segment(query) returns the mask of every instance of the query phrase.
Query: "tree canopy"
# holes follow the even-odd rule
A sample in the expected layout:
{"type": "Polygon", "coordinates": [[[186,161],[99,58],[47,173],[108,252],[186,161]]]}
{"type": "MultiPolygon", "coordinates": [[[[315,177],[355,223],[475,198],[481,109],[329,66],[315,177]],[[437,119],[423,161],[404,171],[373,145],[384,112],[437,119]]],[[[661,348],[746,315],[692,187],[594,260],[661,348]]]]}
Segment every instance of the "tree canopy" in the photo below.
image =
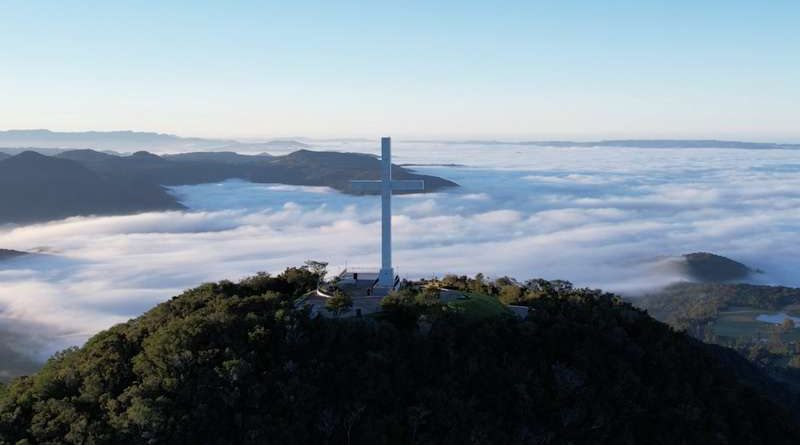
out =
{"type": "MultiPolygon", "coordinates": [[[[307,267],[289,269],[275,277],[264,273],[240,282],[207,283],[161,304],[138,318],[99,333],[83,346],[56,354],[38,374],[17,379],[0,392],[0,444],[305,444],[309,443],[426,444],[611,443],[615,444],[732,443],[798,443],[800,431],[792,414],[740,382],[707,347],[609,294],[540,283],[541,295],[523,300],[532,310],[526,319],[509,316],[475,320],[442,310],[434,301],[435,291],[398,293],[383,306],[401,317],[312,318],[299,297],[316,286],[319,277],[307,267]],[[413,328],[424,317],[427,329],[413,328]]],[[[494,286],[481,279],[464,283],[473,290],[494,286]]]]}

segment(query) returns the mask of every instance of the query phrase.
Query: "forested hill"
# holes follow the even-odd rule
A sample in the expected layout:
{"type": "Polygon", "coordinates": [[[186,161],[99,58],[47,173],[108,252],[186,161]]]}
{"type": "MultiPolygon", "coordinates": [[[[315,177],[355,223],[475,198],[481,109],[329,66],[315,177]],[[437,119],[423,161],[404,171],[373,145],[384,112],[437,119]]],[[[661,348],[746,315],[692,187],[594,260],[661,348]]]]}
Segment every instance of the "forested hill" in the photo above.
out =
{"type": "Polygon", "coordinates": [[[27,253],[13,250],[4,249],[0,249],[0,261],[1,261],[21,256],[26,254],[27,253]]]}
{"type": "MultiPolygon", "coordinates": [[[[18,379],[0,393],[0,443],[101,444],[294,444],[327,443],[378,444],[400,443],[433,444],[589,443],[594,444],[793,444],[800,440],[797,418],[732,374],[731,365],[702,344],[674,331],[610,294],[550,286],[506,296],[531,307],[525,320],[510,314],[471,319],[436,302],[429,290],[391,297],[379,316],[345,318],[311,317],[299,299],[317,284],[318,276],[306,269],[290,269],[277,276],[260,275],[238,283],[224,282],[202,285],[160,305],[140,317],[96,335],[84,347],[59,354],[34,376],[18,379]]],[[[742,361],[733,354],[725,360],[742,361]]]]}
{"type": "MultiPolygon", "coordinates": [[[[182,209],[181,205],[163,186],[207,183],[236,178],[262,183],[277,183],[297,185],[328,186],[346,193],[350,192],[349,181],[353,179],[379,179],[380,161],[373,156],[350,153],[318,152],[302,150],[283,156],[254,155],[250,156],[227,152],[208,152],[161,156],[145,152],[138,152],[130,156],[121,156],[90,150],[72,150],[49,157],[31,150],[0,160],[0,223],[26,223],[80,215],[101,214],[120,214],[159,210],[182,209]]],[[[395,165],[392,174],[398,179],[423,179],[426,193],[458,185],[445,179],[415,173],[395,165]]]]}

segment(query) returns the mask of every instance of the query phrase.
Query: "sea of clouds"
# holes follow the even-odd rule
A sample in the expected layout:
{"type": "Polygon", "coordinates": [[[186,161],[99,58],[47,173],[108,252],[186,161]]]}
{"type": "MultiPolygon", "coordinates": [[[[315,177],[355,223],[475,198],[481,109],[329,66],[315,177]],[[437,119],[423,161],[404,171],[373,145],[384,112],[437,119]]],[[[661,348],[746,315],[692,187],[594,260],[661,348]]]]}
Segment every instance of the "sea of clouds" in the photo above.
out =
{"type": "MultiPolygon", "coordinates": [[[[394,162],[420,164],[415,170],[455,180],[462,188],[434,194],[394,197],[394,258],[399,274],[410,278],[452,273],[506,275],[522,278],[568,279],[576,284],[631,294],[679,279],[654,266],[661,258],[697,251],[716,252],[765,271],[758,279],[765,283],[800,286],[800,151],[782,150],[590,148],[543,148],[509,145],[394,143],[394,162]]],[[[81,217],[34,225],[0,228],[0,248],[43,252],[0,264],[0,330],[24,353],[41,358],[69,345],[80,344],[95,332],[138,315],[159,302],[206,281],[240,278],[261,271],[276,272],[309,259],[329,261],[333,273],[346,266],[376,267],[379,261],[379,198],[348,196],[323,187],[302,187],[231,181],[171,189],[190,210],[107,217],[81,217]]],[[[337,144],[339,150],[377,152],[376,145],[337,144]]]]}

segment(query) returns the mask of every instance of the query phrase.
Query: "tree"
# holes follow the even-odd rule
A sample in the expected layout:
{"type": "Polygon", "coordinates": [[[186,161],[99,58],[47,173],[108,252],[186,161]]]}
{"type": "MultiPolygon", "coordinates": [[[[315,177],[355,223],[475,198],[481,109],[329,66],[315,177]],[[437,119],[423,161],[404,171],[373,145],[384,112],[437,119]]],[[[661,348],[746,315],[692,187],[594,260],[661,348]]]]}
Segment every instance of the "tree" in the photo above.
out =
{"type": "Polygon", "coordinates": [[[512,284],[506,284],[500,287],[499,300],[505,304],[515,304],[519,302],[522,298],[523,290],[519,286],[512,284]]]}
{"type": "Polygon", "coordinates": [[[474,279],[469,282],[469,291],[477,293],[486,293],[485,276],[481,273],[476,274],[474,279]]]}
{"type": "Polygon", "coordinates": [[[311,272],[319,277],[320,283],[324,279],[327,273],[327,267],[329,263],[313,260],[307,260],[304,264],[307,269],[311,272]]]}
{"type": "Polygon", "coordinates": [[[353,300],[349,295],[345,293],[340,290],[335,290],[333,297],[328,299],[326,303],[326,309],[330,312],[337,317],[345,313],[351,309],[353,305],[353,300]]]}
{"type": "Polygon", "coordinates": [[[439,298],[440,288],[433,286],[427,286],[423,288],[415,287],[405,287],[391,293],[381,300],[381,306],[382,316],[393,323],[397,326],[405,328],[415,328],[421,315],[427,315],[435,318],[441,311],[442,305],[439,298]]]}

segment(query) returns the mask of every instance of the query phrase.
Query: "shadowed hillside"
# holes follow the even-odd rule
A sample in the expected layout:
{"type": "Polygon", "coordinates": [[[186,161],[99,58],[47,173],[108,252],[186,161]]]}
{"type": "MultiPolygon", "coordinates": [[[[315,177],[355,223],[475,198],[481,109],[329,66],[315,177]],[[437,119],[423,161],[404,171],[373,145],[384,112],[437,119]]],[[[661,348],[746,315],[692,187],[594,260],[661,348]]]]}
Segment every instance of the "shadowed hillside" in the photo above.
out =
{"type": "Polygon", "coordinates": [[[725,257],[705,252],[689,253],[683,256],[684,262],[683,269],[686,274],[695,279],[702,282],[722,282],[740,280],[747,278],[752,272],[748,267],[743,264],[725,257]]]}
{"type": "Polygon", "coordinates": [[[9,158],[0,162],[0,211],[0,222],[32,222],[78,215],[128,213],[146,210],[162,210],[183,208],[159,185],[136,177],[103,175],[75,161],[47,156],[29,151],[9,158]]]}
{"type": "Polygon", "coordinates": [[[4,249],[0,249],[0,261],[1,261],[21,256],[26,254],[27,253],[13,250],[4,249]]]}
{"type": "MultiPolygon", "coordinates": [[[[141,151],[129,156],[121,156],[89,150],[71,150],[52,156],[45,156],[30,150],[0,161],[0,201],[4,204],[0,209],[0,223],[12,222],[21,223],[50,220],[70,216],[98,214],[120,214],[159,210],[180,209],[184,207],[163,187],[217,182],[235,178],[261,183],[278,183],[296,185],[328,186],[346,193],[350,192],[349,181],[353,179],[379,179],[380,163],[376,157],[361,154],[320,152],[302,150],[285,156],[275,157],[264,155],[247,156],[229,152],[203,153],[188,153],[180,155],[161,156],[141,151]]],[[[416,174],[402,167],[393,166],[393,175],[398,179],[424,179],[426,193],[458,185],[443,178],[416,174]]]]}
{"type": "Polygon", "coordinates": [[[298,308],[298,298],[316,285],[318,277],[305,269],[290,269],[278,276],[259,275],[236,284],[229,282],[202,285],[158,306],[142,316],[96,335],[82,348],[58,354],[36,375],[14,381],[0,398],[0,443],[119,443],[290,444],[311,443],[416,444],[512,443],[663,444],[686,443],[720,444],[797,443],[800,430],[790,413],[746,385],[732,371],[729,361],[747,364],[735,355],[724,358],[609,294],[559,286],[522,300],[533,310],[526,319],[501,314],[486,318],[470,318],[429,301],[412,311],[402,295],[380,317],[310,318],[307,310],[298,308]]]}

